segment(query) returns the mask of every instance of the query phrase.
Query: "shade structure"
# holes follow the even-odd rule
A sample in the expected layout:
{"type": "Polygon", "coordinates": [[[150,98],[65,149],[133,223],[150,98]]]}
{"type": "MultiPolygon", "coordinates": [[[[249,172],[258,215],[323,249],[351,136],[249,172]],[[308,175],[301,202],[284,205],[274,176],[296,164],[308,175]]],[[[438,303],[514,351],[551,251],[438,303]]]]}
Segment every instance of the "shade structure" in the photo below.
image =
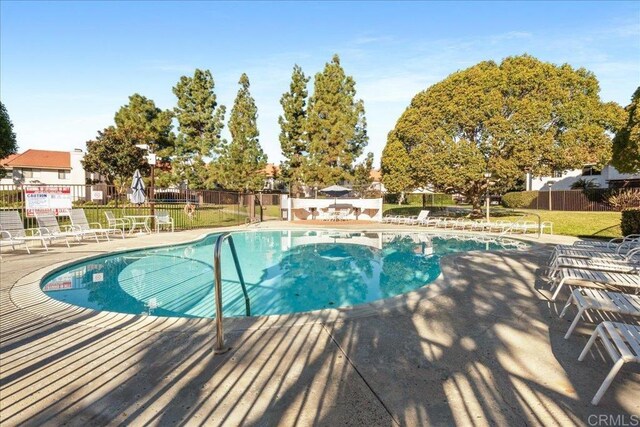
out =
{"type": "Polygon", "coordinates": [[[347,194],[352,191],[351,190],[351,189],[337,185],[334,185],[327,187],[320,190],[319,191],[333,197],[340,197],[347,194]]]}
{"type": "Polygon", "coordinates": [[[140,204],[144,203],[146,199],[145,190],[145,186],[140,173],[137,169],[134,174],[131,187],[132,191],[130,198],[131,202],[135,204],[140,204]]]}

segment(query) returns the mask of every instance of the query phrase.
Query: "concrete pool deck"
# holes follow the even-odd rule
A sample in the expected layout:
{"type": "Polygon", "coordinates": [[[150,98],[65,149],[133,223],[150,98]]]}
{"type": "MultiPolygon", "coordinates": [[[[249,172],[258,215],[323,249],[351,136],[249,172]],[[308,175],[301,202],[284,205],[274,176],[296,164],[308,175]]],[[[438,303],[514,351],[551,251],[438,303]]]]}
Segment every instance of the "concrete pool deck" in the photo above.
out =
{"type": "MultiPolygon", "coordinates": [[[[585,321],[569,340],[562,339],[570,320],[557,317],[569,293],[565,291],[555,304],[548,300],[550,293],[540,275],[553,244],[575,240],[560,236],[544,236],[528,250],[461,254],[443,259],[442,274],[431,290],[426,288],[389,301],[349,310],[328,310],[316,315],[241,319],[225,323],[227,343],[233,348],[226,354],[213,356],[214,326],[212,321],[183,322],[143,316],[115,316],[61,306],[50,312],[51,303],[29,289],[52,265],[110,251],[192,240],[208,230],[197,230],[74,245],[69,249],[59,243],[48,252],[3,251],[0,267],[0,422],[4,425],[105,425],[109,424],[194,425],[524,425],[605,425],[598,416],[609,416],[629,422],[640,417],[640,366],[625,366],[597,408],[588,403],[613,364],[599,345],[594,348],[583,363],[576,360],[594,326],[585,321]]],[[[421,230],[425,228],[366,224],[331,224],[331,228],[421,230]]],[[[259,228],[309,227],[300,223],[267,222],[259,228]]]]}

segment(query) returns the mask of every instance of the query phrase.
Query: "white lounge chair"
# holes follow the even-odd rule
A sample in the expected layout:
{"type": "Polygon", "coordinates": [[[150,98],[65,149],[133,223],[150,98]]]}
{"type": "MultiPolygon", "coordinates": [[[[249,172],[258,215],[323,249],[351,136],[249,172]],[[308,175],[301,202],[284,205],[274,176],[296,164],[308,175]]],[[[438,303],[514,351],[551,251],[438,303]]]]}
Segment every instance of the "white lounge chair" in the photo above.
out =
{"type": "Polygon", "coordinates": [[[80,231],[93,232],[104,235],[107,240],[109,240],[109,234],[113,233],[114,234],[119,233],[123,239],[125,238],[123,229],[117,228],[103,228],[101,224],[97,222],[93,223],[89,223],[87,219],[86,215],[83,209],[72,209],[69,214],[72,225],[72,231],[80,231]]]}
{"type": "Polygon", "coordinates": [[[624,260],[607,259],[597,258],[576,258],[560,256],[558,257],[550,264],[549,269],[548,277],[553,278],[559,268],[574,268],[590,270],[609,271],[614,272],[631,273],[636,274],[640,273],[640,262],[624,260]]]}
{"type": "Polygon", "coordinates": [[[30,255],[30,249],[27,243],[31,241],[37,241],[41,242],[42,246],[48,251],[47,241],[51,242],[51,239],[45,236],[41,235],[39,229],[25,229],[23,221],[18,211],[2,211],[0,214],[0,243],[3,245],[10,245],[14,251],[17,244],[24,244],[27,251],[30,255]]]}
{"type": "Polygon", "coordinates": [[[159,232],[161,227],[166,226],[170,226],[172,232],[174,232],[174,219],[170,215],[168,211],[161,210],[156,212],[155,217],[155,224],[156,232],[159,232]]]}
{"type": "Polygon", "coordinates": [[[574,242],[573,246],[588,246],[596,248],[617,248],[621,246],[627,246],[632,245],[640,240],[640,234],[631,234],[620,238],[614,238],[607,241],[587,240],[581,240],[574,242]]]}
{"type": "Polygon", "coordinates": [[[635,316],[640,316],[640,296],[608,291],[599,289],[585,289],[574,289],[570,297],[560,315],[561,319],[573,303],[577,306],[578,312],[564,337],[566,340],[571,335],[584,313],[589,310],[595,310],[635,316]]]}
{"type": "Polygon", "coordinates": [[[94,237],[98,243],[99,241],[97,233],[90,231],[73,230],[71,226],[66,226],[64,231],[61,229],[56,217],[51,214],[36,214],[36,218],[38,225],[41,234],[52,239],[65,239],[68,247],[69,245],[68,238],[72,237],[79,241],[86,236],[94,237]]]}
{"type": "Polygon", "coordinates": [[[605,349],[614,362],[614,365],[591,401],[592,405],[597,405],[609,387],[615,377],[624,364],[629,362],[640,363],[640,326],[616,322],[605,321],[598,325],[592,335],[579,357],[578,360],[583,361],[592,345],[593,345],[597,338],[601,339],[605,349]]]}
{"type": "Polygon", "coordinates": [[[401,224],[413,225],[416,225],[426,220],[428,216],[430,211],[428,210],[421,210],[419,214],[416,216],[410,216],[402,218],[401,224]]]}
{"type": "Polygon", "coordinates": [[[398,215],[387,215],[382,218],[382,223],[392,223],[394,219],[398,217],[398,215]]]}
{"type": "Polygon", "coordinates": [[[557,245],[554,249],[549,261],[550,265],[554,264],[559,257],[568,258],[595,259],[604,260],[614,260],[631,262],[634,261],[640,262],[640,248],[635,248],[623,253],[619,253],[613,252],[609,249],[605,248],[590,248],[578,246],[557,245]]]}
{"type": "Polygon", "coordinates": [[[610,272],[591,270],[586,270],[574,268],[559,268],[552,282],[558,282],[554,293],[551,298],[552,302],[556,299],[565,282],[572,280],[584,283],[590,283],[598,285],[621,288],[630,288],[637,292],[640,290],[640,275],[636,274],[630,274],[615,272],[610,272]]]}

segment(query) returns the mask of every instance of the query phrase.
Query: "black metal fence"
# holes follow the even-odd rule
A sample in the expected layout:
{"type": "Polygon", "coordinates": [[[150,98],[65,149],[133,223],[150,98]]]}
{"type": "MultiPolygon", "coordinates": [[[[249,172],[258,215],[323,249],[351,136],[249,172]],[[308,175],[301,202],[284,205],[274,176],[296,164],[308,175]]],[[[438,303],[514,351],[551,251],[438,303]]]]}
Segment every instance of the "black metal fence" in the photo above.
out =
{"type": "Polygon", "coordinates": [[[66,209],[62,207],[83,208],[89,221],[107,225],[105,212],[110,211],[117,217],[123,217],[127,215],[150,215],[153,207],[155,212],[167,211],[174,221],[176,229],[183,230],[196,228],[240,225],[247,223],[250,219],[263,220],[280,219],[280,194],[248,194],[217,190],[204,190],[156,188],[153,193],[146,189],[146,201],[139,205],[130,202],[131,189],[105,185],[50,185],[36,184],[20,186],[10,185],[0,185],[0,210],[18,210],[25,221],[25,227],[36,227],[35,211],[49,211],[59,216],[61,224],[65,223],[66,209]]]}

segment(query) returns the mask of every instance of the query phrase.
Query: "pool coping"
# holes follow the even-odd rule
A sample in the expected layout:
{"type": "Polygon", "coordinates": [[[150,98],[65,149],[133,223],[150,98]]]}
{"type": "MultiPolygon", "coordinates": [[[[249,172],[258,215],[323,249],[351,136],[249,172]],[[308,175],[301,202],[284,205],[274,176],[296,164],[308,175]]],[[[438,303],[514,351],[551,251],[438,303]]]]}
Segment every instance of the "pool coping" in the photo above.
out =
{"type": "MultiPolygon", "coordinates": [[[[53,299],[45,294],[39,285],[44,278],[69,265],[106,256],[102,253],[56,263],[33,271],[19,279],[10,287],[9,296],[16,306],[34,315],[60,322],[71,323],[98,328],[129,330],[152,332],[167,332],[184,333],[208,327],[214,329],[216,319],[198,318],[164,317],[149,315],[137,315],[95,310],[77,306],[53,299]]],[[[311,324],[339,322],[344,320],[387,314],[408,308],[413,309],[422,301],[433,298],[444,293],[455,284],[445,274],[445,270],[455,268],[456,259],[462,256],[483,253],[509,253],[535,251],[543,247],[541,242],[532,241],[524,235],[519,237],[501,236],[509,239],[523,241],[530,245],[527,249],[483,251],[466,251],[446,255],[441,258],[441,271],[438,277],[427,285],[403,294],[354,306],[316,310],[307,312],[276,315],[224,318],[224,327],[226,332],[301,326],[311,324]]],[[[196,237],[176,243],[143,245],[120,250],[110,251],[108,255],[120,254],[145,249],[151,249],[193,243],[215,233],[242,231],[302,230],[298,227],[288,227],[284,226],[276,228],[236,228],[212,229],[196,237]]],[[[450,234],[478,235],[478,233],[442,230],[436,233],[426,229],[392,228],[369,229],[362,227],[347,230],[320,227],[319,230],[328,231],[422,233],[445,235],[450,234]]],[[[485,236],[501,237],[494,233],[484,233],[485,236]]]]}

